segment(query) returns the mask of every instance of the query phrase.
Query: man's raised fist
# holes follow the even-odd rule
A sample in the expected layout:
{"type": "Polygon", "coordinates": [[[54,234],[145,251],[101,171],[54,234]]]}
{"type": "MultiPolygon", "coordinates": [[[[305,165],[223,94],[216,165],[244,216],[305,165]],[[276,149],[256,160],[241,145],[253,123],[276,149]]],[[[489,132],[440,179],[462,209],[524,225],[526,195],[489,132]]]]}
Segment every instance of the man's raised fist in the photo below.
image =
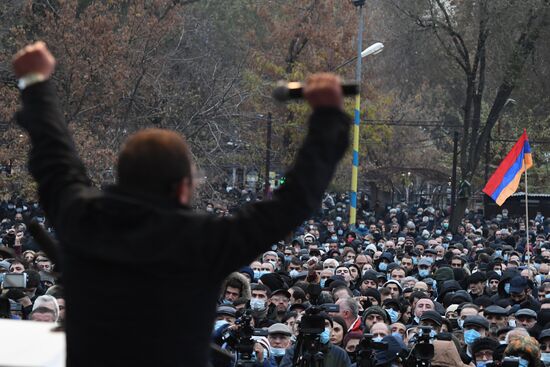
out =
{"type": "Polygon", "coordinates": [[[16,53],[12,61],[14,71],[17,78],[21,78],[33,74],[41,75],[44,79],[48,79],[54,71],[56,61],[44,42],[40,41],[33,44],[28,45],[16,53]]]}

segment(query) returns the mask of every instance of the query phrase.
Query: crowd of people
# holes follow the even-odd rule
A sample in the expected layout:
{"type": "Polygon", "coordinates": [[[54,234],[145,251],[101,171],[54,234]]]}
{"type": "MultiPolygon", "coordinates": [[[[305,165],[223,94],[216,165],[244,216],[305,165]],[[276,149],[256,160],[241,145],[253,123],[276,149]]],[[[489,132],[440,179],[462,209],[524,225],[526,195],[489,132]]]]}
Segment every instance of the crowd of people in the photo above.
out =
{"type": "MultiPolygon", "coordinates": [[[[279,242],[249,265],[231,274],[222,287],[212,341],[233,353],[234,361],[243,359],[234,337],[243,327],[243,319],[259,331],[253,337],[255,366],[292,366],[305,354],[295,350],[306,333],[301,328],[303,317],[310,317],[308,311],[329,304],[339,305],[338,310],[320,311],[326,327],[318,336],[318,346],[327,366],[371,365],[382,366],[399,366],[420,363],[414,350],[424,333],[435,349],[430,361],[433,366],[501,366],[506,360],[509,366],[537,367],[550,362],[550,222],[540,213],[534,213],[527,229],[524,218],[510,218],[506,209],[493,218],[486,218],[480,213],[468,212],[455,232],[451,231],[447,211],[426,206],[400,204],[382,211],[363,211],[355,226],[349,226],[346,218],[349,202],[347,195],[326,194],[321,211],[297,229],[289,239],[279,242]],[[375,347],[377,343],[386,344],[383,348],[375,347]]],[[[207,211],[216,212],[215,206],[208,204],[207,211]]]]}
{"type": "MultiPolygon", "coordinates": [[[[455,233],[450,230],[446,211],[426,206],[400,204],[383,212],[364,212],[353,227],[347,224],[349,201],[346,195],[326,194],[317,216],[304,223],[286,240],[278,242],[249,265],[229,274],[221,288],[216,320],[212,333],[212,341],[233,356],[232,362],[219,362],[218,365],[230,365],[239,359],[248,358],[257,366],[291,366],[303,355],[295,350],[304,334],[302,319],[325,305],[336,304],[338,308],[317,313],[325,320],[323,330],[317,337],[317,347],[326,366],[374,365],[379,366],[409,365],[416,359],[411,351],[429,327],[430,344],[435,347],[431,365],[462,366],[474,364],[478,367],[499,366],[506,357],[517,357],[518,367],[537,367],[550,362],[550,222],[537,212],[526,230],[524,218],[510,218],[506,209],[494,218],[484,218],[482,214],[468,213],[455,233]],[[249,325],[255,332],[250,335],[252,355],[248,356],[242,350],[241,330],[249,325]],[[377,343],[388,346],[376,349],[377,343]]],[[[26,273],[26,288],[4,288],[0,301],[0,317],[6,318],[63,323],[65,299],[56,268],[27,230],[30,220],[35,221],[54,235],[37,203],[1,202],[0,280],[13,273],[26,273]]],[[[211,215],[232,215],[208,203],[204,210],[211,215]]]]}

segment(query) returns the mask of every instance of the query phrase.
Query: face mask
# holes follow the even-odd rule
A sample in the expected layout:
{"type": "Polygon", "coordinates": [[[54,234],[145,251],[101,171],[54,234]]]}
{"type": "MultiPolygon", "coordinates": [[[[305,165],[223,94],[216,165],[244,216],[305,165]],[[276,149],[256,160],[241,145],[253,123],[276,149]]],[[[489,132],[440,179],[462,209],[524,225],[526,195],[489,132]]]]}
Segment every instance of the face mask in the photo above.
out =
{"type": "Polygon", "coordinates": [[[510,283],[508,283],[504,285],[504,290],[506,294],[510,294],[510,283]]]}
{"type": "Polygon", "coordinates": [[[380,337],[376,337],[372,339],[372,341],[377,342],[382,342],[382,340],[383,338],[379,336],[380,337]]]}
{"type": "Polygon", "coordinates": [[[271,263],[275,268],[277,263],[275,260],[274,260],[270,260],[267,262],[271,263]]]}
{"type": "Polygon", "coordinates": [[[550,298],[550,293],[549,293],[545,295],[545,298],[550,298]]]}
{"type": "Polygon", "coordinates": [[[328,231],[333,232],[334,230],[334,226],[329,226],[327,227],[328,231]]]}
{"type": "Polygon", "coordinates": [[[365,227],[365,224],[359,224],[359,228],[362,229],[366,228],[365,227]]]}
{"type": "Polygon", "coordinates": [[[471,330],[466,330],[464,333],[464,340],[467,345],[471,346],[475,341],[481,337],[481,334],[475,330],[473,329],[469,329],[471,330]]]}
{"type": "Polygon", "coordinates": [[[450,236],[446,236],[446,240],[451,241],[453,237],[449,235],[450,236]]]}
{"type": "Polygon", "coordinates": [[[550,362],[550,353],[541,353],[541,361],[548,363],[550,362]]]}
{"type": "Polygon", "coordinates": [[[402,340],[401,341],[403,340],[403,336],[398,332],[395,332],[391,334],[392,336],[398,340],[402,340]]]}
{"type": "Polygon", "coordinates": [[[416,257],[412,257],[412,259],[413,265],[417,265],[418,263],[418,258],[416,257]]]}
{"type": "Polygon", "coordinates": [[[385,272],[387,269],[387,263],[383,262],[381,262],[380,264],[379,262],[378,269],[381,271],[385,272]]]}
{"type": "Polygon", "coordinates": [[[323,344],[328,344],[328,343],[330,339],[330,330],[327,328],[325,328],[323,332],[320,335],[320,342],[323,344]]]}
{"type": "Polygon", "coordinates": [[[271,250],[274,251],[276,251],[278,247],[275,243],[274,245],[271,246],[271,250]]]}
{"type": "Polygon", "coordinates": [[[319,284],[321,288],[324,288],[325,287],[326,279],[321,279],[319,284]]]}
{"type": "Polygon", "coordinates": [[[504,261],[508,261],[509,259],[509,255],[508,254],[504,254],[503,257],[504,261]]]}
{"type": "Polygon", "coordinates": [[[491,364],[494,362],[491,360],[489,361],[480,361],[476,362],[476,367],[486,367],[487,364],[491,364]]]}
{"type": "Polygon", "coordinates": [[[444,229],[448,229],[449,225],[449,223],[443,223],[442,226],[444,229]]]}
{"type": "Polygon", "coordinates": [[[502,250],[496,250],[495,253],[496,256],[502,256],[502,250]]]}
{"type": "Polygon", "coordinates": [[[539,285],[543,283],[542,282],[543,280],[542,275],[539,274],[535,276],[535,280],[539,285]]]}
{"type": "Polygon", "coordinates": [[[216,320],[214,324],[214,331],[215,331],[219,329],[225,325],[226,325],[229,323],[225,320],[216,320]]]}
{"type": "Polygon", "coordinates": [[[258,298],[252,298],[250,301],[250,306],[252,310],[259,311],[263,310],[265,309],[266,301],[258,298]]]}
{"type": "Polygon", "coordinates": [[[506,340],[500,340],[499,343],[501,345],[507,345],[506,340]]]}
{"type": "Polygon", "coordinates": [[[420,322],[420,321],[419,317],[415,316],[414,319],[414,320],[418,325],[420,322]]]}
{"type": "Polygon", "coordinates": [[[420,277],[424,278],[429,276],[429,272],[430,273],[428,269],[420,269],[418,273],[420,277]]]}
{"type": "Polygon", "coordinates": [[[508,323],[510,327],[515,328],[516,326],[516,320],[509,320],[508,323]]]}
{"type": "Polygon", "coordinates": [[[271,354],[275,357],[280,357],[285,355],[286,351],[286,349],[282,348],[278,348],[272,347],[270,348],[271,354]]]}
{"type": "Polygon", "coordinates": [[[463,329],[464,321],[463,319],[459,319],[458,318],[457,323],[460,329],[463,329]]]}
{"type": "Polygon", "coordinates": [[[424,223],[427,223],[429,220],[430,219],[426,216],[425,215],[422,219],[423,224],[424,223]]]}
{"type": "Polygon", "coordinates": [[[398,321],[399,319],[399,313],[393,309],[389,308],[391,309],[386,309],[386,310],[390,317],[392,323],[394,323],[398,321]]]}
{"type": "Polygon", "coordinates": [[[519,367],[528,367],[529,363],[529,361],[525,359],[520,357],[519,360],[519,367]]]}
{"type": "Polygon", "coordinates": [[[290,262],[292,258],[292,256],[288,255],[287,254],[284,258],[285,262],[290,262]]]}
{"type": "Polygon", "coordinates": [[[299,276],[299,272],[297,270],[293,269],[294,270],[291,270],[289,274],[292,277],[290,278],[295,278],[299,276]]]}
{"type": "Polygon", "coordinates": [[[338,239],[339,238],[335,235],[331,236],[331,238],[332,241],[337,241],[338,239]]]}
{"type": "Polygon", "coordinates": [[[213,212],[213,208],[209,207],[207,207],[206,210],[208,212],[213,212]]]}
{"type": "Polygon", "coordinates": [[[222,301],[222,305],[232,305],[232,301],[228,300],[229,299],[225,299],[222,301]]]}
{"type": "Polygon", "coordinates": [[[435,234],[438,236],[442,234],[442,231],[439,229],[435,231],[435,234]]]}
{"type": "Polygon", "coordinates": [[[338,235],[341,236],[343,235],[343,230],[339,229],[337,232],[338,235]]]}

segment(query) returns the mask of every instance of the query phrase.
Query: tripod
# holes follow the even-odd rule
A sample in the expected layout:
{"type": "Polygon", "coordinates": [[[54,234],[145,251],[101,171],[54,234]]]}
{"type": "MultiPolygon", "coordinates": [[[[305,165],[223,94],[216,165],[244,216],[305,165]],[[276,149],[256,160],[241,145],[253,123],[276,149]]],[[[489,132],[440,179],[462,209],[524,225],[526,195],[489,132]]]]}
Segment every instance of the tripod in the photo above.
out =
{"type": "Polygon", "coordinates": [[[319,340],[319,334],[306,334],[300,333],[298,336],[293,361],[293,367],[324,367],[324,353],[320,350],[322,346],[319,340]]]}

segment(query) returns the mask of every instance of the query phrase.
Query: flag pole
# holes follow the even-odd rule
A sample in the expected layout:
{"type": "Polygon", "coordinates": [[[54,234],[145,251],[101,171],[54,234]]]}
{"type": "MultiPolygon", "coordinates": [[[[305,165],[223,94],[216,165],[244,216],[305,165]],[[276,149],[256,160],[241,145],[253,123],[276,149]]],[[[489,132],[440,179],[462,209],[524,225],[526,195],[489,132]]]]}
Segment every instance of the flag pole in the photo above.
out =
{"type": "Polygon", "coordinates": [[[528,264],[530,264],[531,256],[530,257],[531,254],[529,246],[529,227],[528,206],[528,196],[527,175],[527,168],[526,166],[525,173],[525,203],[526,217],[525,221],[526,227],[526,245],[528,260],[528,264]]]}

